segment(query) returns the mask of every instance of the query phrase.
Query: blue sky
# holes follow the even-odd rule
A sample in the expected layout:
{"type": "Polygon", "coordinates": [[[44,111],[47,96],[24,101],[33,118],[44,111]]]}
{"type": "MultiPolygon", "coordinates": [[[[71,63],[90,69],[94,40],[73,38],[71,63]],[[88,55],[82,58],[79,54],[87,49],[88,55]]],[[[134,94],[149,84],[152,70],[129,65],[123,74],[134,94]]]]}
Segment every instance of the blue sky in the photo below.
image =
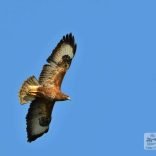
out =
{"type": "Polygon", "coordinates": [[[125,156],[139,155],[144,156],[154,155],[156,151],[145,151],[143,146],[144,142],[143,137],[145,132],[156,132],[156,126],[155,122],[156,116],[156,33],[156,2],[153,0],[94,0],[82,0],[78,1],[66,0],[48,0],[44,1],[38,0],[13,0],[1,0],[0,3],[0,68],[1,72],[0,81],[1,104],[0,115],[1,122],[0,137],[0,155],[7,156],[13,155],[32,156],[36,155],[41,156],[45,155],[66,156],[96,156],[112,156],[116,155],[125,156]],[[22,82],[28,77],[32,75],[39,76],[41,70],[52,50],[64,34],[71,32],[74,34],[78,46],[76,55],[70,69],[66,75],[61,89],[66,93],[71,96],[72,100],[56,104],[53,113],[53,119],[48,133],[31,144],[26,142],[25,118],[29,105],[20,106],[17,95],[22,82]]]}

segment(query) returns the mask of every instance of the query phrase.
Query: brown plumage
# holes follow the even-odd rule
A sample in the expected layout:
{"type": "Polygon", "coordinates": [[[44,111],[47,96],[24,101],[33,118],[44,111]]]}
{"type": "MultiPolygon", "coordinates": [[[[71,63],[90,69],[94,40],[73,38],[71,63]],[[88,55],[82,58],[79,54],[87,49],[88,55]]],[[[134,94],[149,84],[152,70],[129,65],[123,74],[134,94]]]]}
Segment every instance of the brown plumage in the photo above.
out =
{"type": "Polygon", "coordinates": [[[21,105],[22,104],[27,103],[31,101],[30,107],[28,111],[28,113],[26,117],[27,127],[27,132],[28,142],[34,141],[45,133],[48,132],[50,121],[51,123],[51,115],[54,105],[56,101],[61,101],[68,100],[71,98],[70,97],[62,92],[61,91],[61,84],[63,80],[64,76],[69,68],[76,51],[76,45],[74,37],[71,33],[63,37],[54,50],[53,50],[51,55],[49,56],[47,60],[48,64],[44,65],[38,81],[34,76],[29,77],[23,84],[19,92],[19,97],[21,105]]]}

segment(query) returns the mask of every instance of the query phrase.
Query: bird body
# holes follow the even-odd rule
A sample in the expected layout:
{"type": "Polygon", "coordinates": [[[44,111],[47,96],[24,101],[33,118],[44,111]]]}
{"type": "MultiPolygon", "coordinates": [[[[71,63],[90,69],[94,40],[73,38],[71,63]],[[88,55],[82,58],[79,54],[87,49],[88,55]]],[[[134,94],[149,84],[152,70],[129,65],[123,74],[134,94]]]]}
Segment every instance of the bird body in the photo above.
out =
{"type": "Polygon", "coordinates": [[[50,121],[51,123],[51,115],[54,105],[56,101],[63,101],[71,99],[68,95],[64,94],[61,90],[61,85],[66,72],[69,68],[76,51],[76,45],[74,37],[71,33],[63,37],[54,50],[53,50],[51,55],[49,56],[47,60],[48,64],[44,65],[41,73],[38,80],[33,76],[29,77],[23,84],[19,92],[19,95],[20,103],[23,104],[30,102],[31,102],[26,118],[27,124],[27,132],[28,142],[34,141],[45,133],[48,132],[50,121]]]}

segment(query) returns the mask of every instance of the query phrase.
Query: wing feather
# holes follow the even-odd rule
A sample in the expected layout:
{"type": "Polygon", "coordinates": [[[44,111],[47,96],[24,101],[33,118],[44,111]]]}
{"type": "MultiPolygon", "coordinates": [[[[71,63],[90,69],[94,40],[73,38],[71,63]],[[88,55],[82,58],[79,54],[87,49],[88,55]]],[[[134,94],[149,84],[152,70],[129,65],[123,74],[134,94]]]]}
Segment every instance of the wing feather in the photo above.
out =
{"type": "Polygon", "coordinates": [[[36,98],[30,105],[30,107],[28,111],[28,113],[26,117],[27,127],[27,132],[28,142],[34,141],[35,140],[39,137],[43,135],[43,134],[48,132],[49,128],[49,125],[51,121],[51,115],[53,107],[55,102],[48,101],[44,99],[38,98],[36,98]]]}
{"type": "Polygon", "coordinates": [[[56,64],[60,64],[58,63],[62,62],[62,58],[64,55],[68,55],[70,58],[71,60],[74,57],[76,50],[77,45],[76,45],[74,37],[71,33],[69,35],[68,33],[65,37],[64,35],[63,37],[57,45],[55,49],[53,50],[51,55],[48,57],[47,62],[51,64],[51,62],[55,62],[56,64]]]}
{"type": "Polygon", "coordinates": [[[74,36],[73,37],[71,33],[63,37],[59,43],[58,43],[56,47],[52,52],[52,54],[48,57],[47,61],[49,64],[44,65],[41,73],[39,79],[39,83],[42,85],[55,85],[59,87],[59,89],[62,82],[62,81],[66,72],[69,68],[76,51],[76,45],[75,41],[74,36]]]}
{"type": "Polygon", "coordinates": [[[42,84],[46,85],[44,84],[52,85],[54,81],[53,79],[54,77],[58,72],[58,68],[56,64],[54,63],[50,64],[52,65],[46,64],[44,65],[41,73],[39,79],[39,84],[44,85],[42,84]]]}

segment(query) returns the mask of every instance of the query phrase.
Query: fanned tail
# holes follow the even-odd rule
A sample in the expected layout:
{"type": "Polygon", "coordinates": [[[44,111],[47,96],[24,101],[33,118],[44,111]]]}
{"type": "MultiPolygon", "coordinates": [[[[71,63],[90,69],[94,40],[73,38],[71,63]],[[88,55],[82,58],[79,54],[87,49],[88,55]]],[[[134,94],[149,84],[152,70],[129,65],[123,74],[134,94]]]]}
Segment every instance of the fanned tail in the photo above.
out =
{"type": "Polygon", "coordinates": [[[37,89],[39,85],[38,80],[34,77],[36,76],[32,76],[30,77],[25,81],[24,82],[19,92],[19,97],[21,105],[22,104],[26,103],[35,99],[35,96],[34,96],[30,94],[29,93],[30,90],[36,90],[37,89]]]}

